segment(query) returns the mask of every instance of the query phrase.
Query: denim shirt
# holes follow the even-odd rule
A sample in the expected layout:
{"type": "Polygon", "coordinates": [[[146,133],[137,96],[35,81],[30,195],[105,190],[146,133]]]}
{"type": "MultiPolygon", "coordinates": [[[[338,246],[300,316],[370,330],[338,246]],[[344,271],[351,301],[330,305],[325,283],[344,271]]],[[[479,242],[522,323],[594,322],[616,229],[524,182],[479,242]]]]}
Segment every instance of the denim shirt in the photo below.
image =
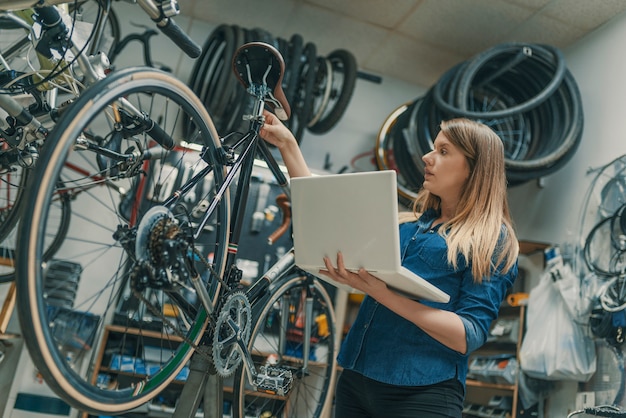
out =
{"type": "Polygon", "coordinates": [[[466,332],[467,352],[463,354],[449,348],[434,339],[414,324],[394,313],[367,295],[364,299],[356,318],[343,342],[337,361],[344,369],[351,369],[377,381],[389,384],[407,386],[419,386],[433,384],[456,378],[464,387],[468,368],[468,355],[486,342],[492,320],[496,319],[502,301],[517,276],[517,263],[505,274],[497,273],[485,279],[479,284],[475,284],[470,265],[460,256],[456,270],[447,262],[447,245],[444,238],[436,232],[437,227],[431,229],[432,223],[439,215],[433,210],[428,210],[417,221],[400,225],[400,246],[403,265],[448,294],[451,299],[446,303],[419,301],[425,305],[454,312],[461,318],[466,332]]]}

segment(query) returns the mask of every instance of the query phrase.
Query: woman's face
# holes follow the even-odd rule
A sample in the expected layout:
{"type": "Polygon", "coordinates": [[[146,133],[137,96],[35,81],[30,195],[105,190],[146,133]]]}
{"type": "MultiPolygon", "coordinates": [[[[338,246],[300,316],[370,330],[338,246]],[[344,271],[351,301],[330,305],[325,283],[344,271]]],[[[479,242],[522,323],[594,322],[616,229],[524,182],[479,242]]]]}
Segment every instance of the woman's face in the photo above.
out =
{"type": "Polygon", "coordinates": [[[441,131],[434,140],[434,149],[422,157],[425,164],[425,169],[423,187],[433,194],[441,198],[443,202],[456,202],[460,198],[461,192],[469,176],[470,172],[468,161],[459,148],[452,144],[441,131]]]}

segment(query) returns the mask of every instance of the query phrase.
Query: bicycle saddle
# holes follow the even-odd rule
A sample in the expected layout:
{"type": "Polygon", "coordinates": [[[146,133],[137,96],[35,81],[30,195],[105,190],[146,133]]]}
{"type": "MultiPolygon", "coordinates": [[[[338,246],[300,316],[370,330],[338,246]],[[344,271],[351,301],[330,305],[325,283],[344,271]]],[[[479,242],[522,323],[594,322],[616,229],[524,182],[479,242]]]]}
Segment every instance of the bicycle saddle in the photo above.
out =
{"type": "Polygon", "coordinates": [[[278,118],[282,120],[287,120],[290,116],[290,107],[281,85],[285,69],[285,63],[283,57],[277,49],[267,43],[259,42],[250,42],[239,47],[233,56],[232,65],[235,75],[247,90],[252,86],[253,94],[257,93],[258,87],[265,86],[268,88],[262,90],[265,96],[266,103],[270,106],[278,118]]]}

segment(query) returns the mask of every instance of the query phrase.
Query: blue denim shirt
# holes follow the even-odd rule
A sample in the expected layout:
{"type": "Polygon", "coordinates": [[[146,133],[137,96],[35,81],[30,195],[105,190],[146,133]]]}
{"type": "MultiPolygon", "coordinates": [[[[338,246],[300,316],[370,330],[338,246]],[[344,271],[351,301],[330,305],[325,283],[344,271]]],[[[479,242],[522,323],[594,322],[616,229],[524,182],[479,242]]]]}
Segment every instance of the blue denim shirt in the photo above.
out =
{"type": "Polygon", "coordinates": [[[464,387],[468,368],[468,355],[486,342],[491,323],[497,316],[502,301],[517,276],[517,264],[505,274],[496,274],[475,285],[470,266],[461,256],[456,270],[447,262],[447,246],[444,238],[430,227],[438,215],[434,210],[426,211],[416,222],[400,224],[400,246],[403,265],[450,295],[450,300],[446,303],[419,301],[425,305],[455,312],[461,319],[466,330],[467,352],[462,354],[445,346],[431,337],[415,325],[394,313],[368,296],[364,298],[356,318],[342,344],[338,359],[339,364],[346,369],[351,369],[377,381],[393,385],[418,386],[442,382],[456,377],[464,387]]]}

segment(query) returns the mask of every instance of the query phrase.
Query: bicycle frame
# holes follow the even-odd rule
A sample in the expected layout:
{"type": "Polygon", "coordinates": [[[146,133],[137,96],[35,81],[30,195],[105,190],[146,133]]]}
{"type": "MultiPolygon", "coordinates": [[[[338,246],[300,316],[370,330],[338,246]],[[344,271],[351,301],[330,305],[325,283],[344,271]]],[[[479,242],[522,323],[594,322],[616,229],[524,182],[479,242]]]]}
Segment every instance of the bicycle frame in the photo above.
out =
{"type": "MultiPolygon", "coordinates": [[[[293,250],[264,272],[254,274],[254,283],[246,289],[239,285],[243,275],[237,263],[249,247],[244,245],[245,222],[254,165],[261,160],[287,197],[289,193],[287,178],[260,135],[266,99],[271,108],[271,92],[262,90],[249,92],[257,98],[246,135],[219,138],[208,113],[186,85],[161,71],[133,67],[113,73],[93,88],[82,93],[57,123],[30,180],[38,184],[27,204],[26,215],[43,223],[20,223],[20,230],[35,233],[20,234],[19,247],[32,254],[18,263],[21,292],[32,303],[21,302],[20,318],[29,334],[29,347],[45,379],[58,383],[55,391],[81,410],[116,412],[129,410],[148,400],[172,382],[196,350],[205,354],[207,345],[212,346],[217,372],[224,376],[238,372],[237,400],[264,399],[253,388],[275,392],[275,401],[299,406],[308,385],[322,379],[325,392],[334,372],[334,332],[321,334],[320,311],[334,324],[333,302],[319,281],[296,270],[293,250]],[[83,280],[74,307],[105,318],[94,330],[94,341],[98,341],[98,352],[81,353],[92,357],[99,368],[107,342],[96,338],[113,323],[139,330],[130,335],[142,335],[142,330],[154,329],[167,342],[173,337],[181,343],[161,346],[163,368],[137,378],[145,389],[138,391],[124,382],[110,390],[95,384],[85,361],[75,383],[56,376],[75,376],[67,372],[75,366],[65,356],[47,361],[59,351],[47,307],[54,302],[42,297],[40,286],[45,286],[44,253],[57,225],[58,204],[66,194],[77,210],[66,238],[59,246],[55,256],[82,268],[81,276],[101,280],[93,283],[83,280]],[[154,146],[153,124],[136,123],[132,106],[160,122],[170,141],[162,141],[162,147],[154,146]],[[274,327],[270,335],[264,335],[265,318],[276,317],[278,306],[288,310],[275,325],[287,318],[288,329],[274,327]],[[272,357],[280,356],[285,361],[268,365],[269,356],[257,347],[271,336],[272,357]],[[105,209],[92,231],[87,224],[95,207],[105,209]],[[298,307],[297,324],[289,307],[298,307]],[[165,313],[168,306],[176,307],[174,316],[165,313]],[[97,402],[102,397],[113,400],[109,404],[97,402]],[[143,321],[145,313],[154,320],[143,321]],[[189,143],[179,142],[180,134],[189,143]],[[33,274],[22,274],[32,268],[33,274]]],[[[250,81],[257,88],[266,69],[263,48],[245,49],[262,60],[250,81]]]]}
{"type": "MultiPolygon", "coordinates": [[[[0,11],[8,11],[21,10],[29,8],[38,7],[55,6],[72,3],[76,0],[4,0],[0,0],[0,11]]],[[[159,6],[154,0],[132,0],[133,3],[137,3],[152,19],[158,20],[160,15],[159,6]]]]}
{"type": "MultiPolygon", "coordinates": [[[[280,166],[271,153],[267,144],[259,137],[259,131],[264,122],[263,111],[265,104],[262,94],[257,99],[254,109],[255,114],[250,116],[251,124],[247,133],[231,147],[223,146],[216,151],[225,164],[231,167],[203,217],[192,236],[197,240],[206,224],[211,217],[227,191],[234,189],[234,202],[231,211],[231,224],[229,230],[229,250],[226,261],[226,280],[227,288],[238,284],[236,263],[238,246],[242,230],[242,225],[245,219],[244,215],[248,200],[251,178],[258,151],[283,193],[290,199],[289,183],[280,166]],[[232,151],[241,148],[241,152],[237,155],[232,151]],[[233,182],[238,175],[237,185],[233,187],[233,182]]],[[[295,269],[295,259],[293,248],[282,257],[247,290],[246,294],[252,305],[263,298],[264,294],[272,283],[295,269]]],[[[212,167],[208,166],[184,184],[162,204],[166,207],[172,207],[212,171],[212,167]]],[[[197,279],[192,281],[207,312],[212,313],[214,309],[204,284],[197,279]]],[[[245,364],[249,371],[250,384],[256,385],[252,379],[257,374],[247,348],[239,343],[245,364]]],[[[310,317],[312,313],[312,307],[309,303],[305,333],[310,336],[311,328],[310,317]]],[[[310,348],[310,342],[305,347],[304,370],[306,370],[310,348]]],[[[222,278],[212,278],[217,281],[222,278]]]]}
{"type": "MultiPolygon", "coordinates": [[[[29,120],[26,124],[27,131],[31,132],[30,138],[27,133],[17,147],[23,149],[28,143],[38,140],[43,140],[47,134],[46,130],[41,123],[22,106],[18,101],[8,94],[0,94],[0,106],[11,116],[19,120],[29,120]]],[[[87,88],[104,77],[109,64],[108,57],[102,56],[98,59],[92,59],[93,55],[85,53],[75,45],[69,38],[68,45],[83,76],[82,84],[87,88]]],[[[36,2],[30,2],[27,6],[23,2],[10,0],[0,2],[0,11],[21,10],[36,5],[40,10],[42,6],[36,2]]],[[[100,42],[103,24],[106,19],[106,10],[102,10],[95,25],[97,29],[91,42],[92,48],[96,48],[100,42]]],[[[50,66],[52,68],[61,67],[59,75],[69,69],[70,63],[56,63],[38,53],[38,58],[42,67],[50,66]]],[[[41,17],[45,23],[52,27],[63,23],[56,21],[46,22],[47,14],[41,17]]],[[[26,27],[29,26],[28,22],[22,21],[11,14],[5,14],[26,27]]],[[[33,39],[37,39],[34,27],[34,22],[30,22],[30,31],[33,39]]],[[[40,89],[50,90],[54,87],[49,83],[43,85],[40,89]]],[[[71,3],[71,1],[59,1],[52,4],[64,4],[71,3]]],[[[46,1],[45,6],[51,6],[46,1]]],[[[54,15],[60,14],[57,10],[54,15]]],[[[4,60],[5,67],[8,64],[4,60]]]]}

